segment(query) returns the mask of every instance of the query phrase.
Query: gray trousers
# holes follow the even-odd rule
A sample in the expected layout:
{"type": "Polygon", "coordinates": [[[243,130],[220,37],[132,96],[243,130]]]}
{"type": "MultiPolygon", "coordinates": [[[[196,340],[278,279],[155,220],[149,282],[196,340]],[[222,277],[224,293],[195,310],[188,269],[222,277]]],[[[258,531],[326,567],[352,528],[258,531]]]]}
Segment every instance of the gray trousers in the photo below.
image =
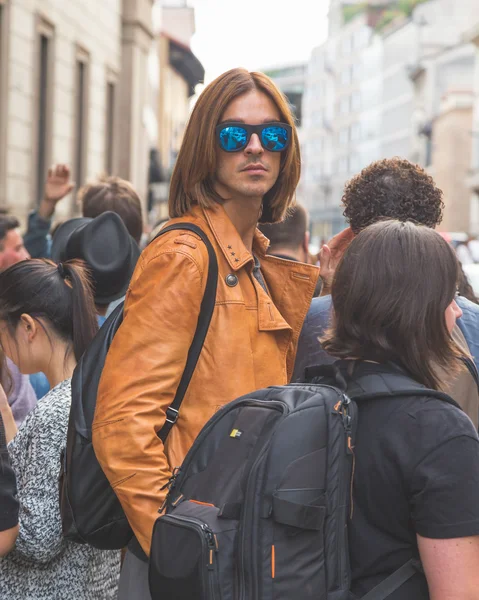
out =
{"type": "Polygon", "coordinates": [[[118,600],[151,600],[151,596],[149,591],[148,578],[148,563],[140,560],[127,549],[121,572],[119,586],[118,600]]]}

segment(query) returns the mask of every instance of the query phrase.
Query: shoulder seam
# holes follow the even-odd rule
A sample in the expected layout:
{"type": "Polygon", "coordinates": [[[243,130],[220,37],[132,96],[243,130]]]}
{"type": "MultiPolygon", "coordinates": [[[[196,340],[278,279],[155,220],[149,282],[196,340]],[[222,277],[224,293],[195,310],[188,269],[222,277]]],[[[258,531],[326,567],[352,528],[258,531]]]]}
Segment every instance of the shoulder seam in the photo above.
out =
{"type": "Polygon", "coordinates": [[[179,248],[171,248],[167,249],[161,250],[158,253],[148,258],[148,261],[143,260],[141,266],[143,272],[144,268],[154,260],[166,254],[180,254],[184,256],[190,260],[196,267],[202,279],[203,278],[204,270],[193,255],[179,248]]]}
{"type": "Polygon", "coordinates": [[[440,449],[444,445],[454,440],[462,438],[467,438],[479,443],[479,439],[473,436],[466,433],[463,433],[458,435],[454,435],[448,438],[433,448],[419,460],[413,468],[411,472],[412,476],[414,476],[415,472],[421,463],[429,457],[433,453],[440,449]]]}

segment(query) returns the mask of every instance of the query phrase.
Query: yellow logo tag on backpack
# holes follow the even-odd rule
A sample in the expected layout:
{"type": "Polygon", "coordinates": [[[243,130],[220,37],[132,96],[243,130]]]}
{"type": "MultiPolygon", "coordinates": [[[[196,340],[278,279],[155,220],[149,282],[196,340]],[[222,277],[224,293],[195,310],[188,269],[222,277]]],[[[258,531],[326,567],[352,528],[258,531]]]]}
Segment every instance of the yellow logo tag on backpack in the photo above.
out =
{"type": "Polygon", "coordinates": [[[241,430],[237,429],[233,429],[230,434],[230,437],[237,439],[239,439],[241,436],[243,432],[241,430]]]}

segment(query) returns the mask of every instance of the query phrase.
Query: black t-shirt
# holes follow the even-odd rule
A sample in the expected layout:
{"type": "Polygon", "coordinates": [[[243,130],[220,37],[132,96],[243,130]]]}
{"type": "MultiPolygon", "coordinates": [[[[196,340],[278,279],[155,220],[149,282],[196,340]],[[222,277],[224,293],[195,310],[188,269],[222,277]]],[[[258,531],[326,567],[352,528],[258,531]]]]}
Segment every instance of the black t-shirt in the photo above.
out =
{"type": "Polygon", "coordinates": [[[13,527],[18,524],[18,515],[19,507],[16,498],[16,481],[15,476],[10,464],[6,443],[4,427],[2,419],[0,414],[0,531],[5,531],[13,527]]]}
{"type": "MultiPolygon", "coordinates": [[[[358,427],[355,447],[354,504],[353,518],[349,530],[353,593],[360,597],[412,558],[419,558],[416,534],[429,538],[443,539],[479,535],[479,439],[471,421],[461,410],[439,399],[425,397],[389,398],[358,402],[358,427]]],[[[429,598],[425,576],[417,574],[387,600],[423,600],[429,598]]],[[[358,363],[352,377],[377,372],[378,364],[358,363]]]]}

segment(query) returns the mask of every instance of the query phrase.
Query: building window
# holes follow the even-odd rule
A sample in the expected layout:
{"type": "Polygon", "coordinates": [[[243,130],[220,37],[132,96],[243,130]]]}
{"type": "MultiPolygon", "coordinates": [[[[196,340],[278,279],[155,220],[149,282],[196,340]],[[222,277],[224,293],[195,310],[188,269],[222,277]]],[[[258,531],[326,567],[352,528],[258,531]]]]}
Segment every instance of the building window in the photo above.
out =
{"type": "Polygon", "coordinates": [[[351,111],[354,112],[359,111],[361,107],[361,96],[359,92],[355,92],[351,97],[351,111]]]}
{"type": "Polygon", "coordinates": [[[342,174],[343,174],[348,172],[348,158],[346,157],[341,157],[339,160],[339,173],[342,174]]]}
{"type": "Polygon", "coordinates": [[[114,174],[115,168],[114,164],[115,150],[115,124],[116,102],[116,80],[111,76],[108,77],[106,89],[106,102],[105,125],[105,171],[110,175],[114,174]]]}
{"type": "Polygon", "coordinates": [[[37,204],[39,204],[43,196],[47,168],[51,161],[51,127],[53,110],[52,97],[53,83],[54,27],[40,17],[37,22],[37,36],[36,69],[37,76],[35,100],[36,136],[34,149],[35,155],[35,162],[34,197],[37,204]]]}
{"type": "Polygon", "coordinates": [[[340,114],[347,114],[349,111],[349,96],[347,97],[343,97],[340,102],[339,109],[340,114]]]}
{"type": "Polygon", "coordinates": [[[355,123],[351,125],[350,132],[350,139],[352,142],[356,142],[360,140],[361,134],[361,128],[359,123],[355,123]]]}
{"type": "Polygon", "coordinates": [[[348,36],[344,38],[342,42],[341,49],[343,55],[347,55],[351,52],[352,44],[352,37],[348,36]]]}
{"type": "Polygon", "coordinates": [[[351,71],[349,67],[345,67],[347,68],[344,68],[341,74],[341,84],[344,85],[349,85],[351,82],[351,71]]]}
{"type": "Polygon", "coordinates": [[[89,56],[87,52],[78,48],[76,59],[74,109],[74,151],[73,156],[74,176],[77,189],[85,183],[88,133],[88,119],[89,65],[89,56]]]}

